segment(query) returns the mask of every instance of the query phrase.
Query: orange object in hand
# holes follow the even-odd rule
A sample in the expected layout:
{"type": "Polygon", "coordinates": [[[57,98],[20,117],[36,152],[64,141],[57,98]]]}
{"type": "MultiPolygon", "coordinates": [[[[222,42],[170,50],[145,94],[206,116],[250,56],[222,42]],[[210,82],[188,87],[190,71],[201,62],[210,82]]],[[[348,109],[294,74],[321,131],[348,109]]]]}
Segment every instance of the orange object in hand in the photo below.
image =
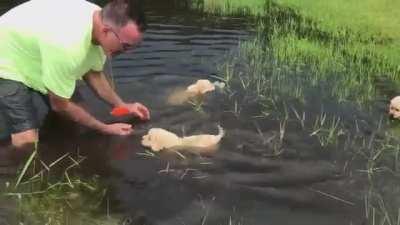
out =
{"type": "Polygon", "coordinates": [[[129,111],[128,108],[121,106],[123,107],[114,107],[112,111],[111,110],[111,115],[118,117],[127,115],[128,113],[129,115],[129,111]]]}

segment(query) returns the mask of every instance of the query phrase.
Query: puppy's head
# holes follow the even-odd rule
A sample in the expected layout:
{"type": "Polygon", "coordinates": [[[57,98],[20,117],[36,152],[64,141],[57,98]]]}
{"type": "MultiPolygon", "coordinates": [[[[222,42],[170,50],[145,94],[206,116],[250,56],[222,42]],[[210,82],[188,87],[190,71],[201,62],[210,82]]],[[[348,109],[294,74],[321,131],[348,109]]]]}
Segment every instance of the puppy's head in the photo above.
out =
{"type": "Polygon", "coordinates": [[[389,111],[389,115],[396,119],[400,119],[400,96],[397,96],[393,98],[390,102],[389,111]]]}
{"type": "Polygon", "coordinates": [[[142,142],[141,142],[143,146],[149,147],[154,151],[159,151],[163,149],[171,148],[172,147],[180,144],[180,138],[176,135],[166,130],[159,128],[153,128],[149,130],[148,134],[142,137],[142,142]]]}
{"type": "Polygon", "coordinates": [[[190,85],[187,89],[187,93],[188,92],[194,95],[203,95],[208,92],[215,90],[215,86],[208,80],[202,79],[203,80],[199,80],[194,84],[190,85]]]}

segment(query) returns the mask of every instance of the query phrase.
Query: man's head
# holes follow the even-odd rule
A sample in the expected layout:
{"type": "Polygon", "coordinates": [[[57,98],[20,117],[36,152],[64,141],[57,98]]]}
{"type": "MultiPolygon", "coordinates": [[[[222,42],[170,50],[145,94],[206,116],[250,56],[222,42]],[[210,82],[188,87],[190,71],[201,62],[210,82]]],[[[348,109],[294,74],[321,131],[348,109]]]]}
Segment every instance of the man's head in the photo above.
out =
{"type": "Polygon", "coordinates": [[[95,35],[96,40],[102,47],[106,54],[111,55],[115,55],[135,47],[142,39],[142,34],[146,28],[145,17],[140,0],[113,0],[106,4],[99,14],[97,24],[96,22],[97,30],[95,35]]]}

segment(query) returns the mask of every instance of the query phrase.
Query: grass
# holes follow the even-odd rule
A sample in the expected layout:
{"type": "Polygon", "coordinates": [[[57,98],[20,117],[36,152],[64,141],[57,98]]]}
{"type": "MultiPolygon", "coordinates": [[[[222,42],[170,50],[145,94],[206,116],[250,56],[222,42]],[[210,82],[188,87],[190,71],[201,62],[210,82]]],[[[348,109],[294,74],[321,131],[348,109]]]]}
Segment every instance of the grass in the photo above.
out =
{"type": "Polygon", "coordinates": [[[400,36],[400,19],[397,17],[400,12],[400,2],[392,0],[367,0],[363,1],[353,0],[337,0],[333,1],[313,0],[276,0],[275,2],[283,6],[286,6],[297,10],[302,14],[318,22],[325,30],[334,32],[339,28],[344,27],[356,32],[380,37],[383,39],[398,39],[400,36]]]}
{"type": "Polygon", "coordinates": [[[259,35],[257,43],[253,44],[258,46],[267,43],[271,57],[279,64],[290,65],[294,68],[301,70],[309,69],[314,74],[308,79],[313,79],[314,83],[322,81],[326,82],[334,73],[341,81],[335,83],[339,89],[345,88],[345,90],[334,94],[339,101],[343,101],[356,99],[359,104],[364,104],[372,100],[377,95],[373,84],[377,77],[383,77],[399,84],[400,60],[400,42],[398,42],[400,21],[395,15],[400,10],[396,8],[397,2],[369,0],[365,2],[340,0],[327,2],[322,1],[275,0],[267,1],[263,0],[253,1],[222,1],[204,0],[203,7],[207,12],[223,14],[221,15],[236,13],[238,9],[245,9],[247,15],[258,15],[260,23],[257,28],[259,35]]]}
{"type": "MultiPolygon", "coordinates": [[[[336,32],[341,29],[346,28],[358,33],[380,37],[384,40],[400,38],[400,20],[398,16],[400,13],[400,2],[393,0],[367,0],[363,1],[355,0],[337,0],[333,1],[313,0],[273,0],[272,2],[281,6],[295,10],[304,17],[309,18],[317,22],[322,29],[329,32],[336,32]]],[[[206,12],[224,14],[222,15],[234,14],[239,11],[245,12],[249,15],[264,15],[267,11],[264,6],[271,1],[261,0],[204,0],[200,4],[206,12]]]]}
{"type": "Polygon", "coordinates": [[[249,0],[245,1],[241,0],[206,0],[204,1],[193,1],[196,8],[200,8],[204,11],[215,14],[220,14],[224,15],[229,14],[241,14],[262,15],[264,12],[264,5],[265,5],[264,1],[256,0],[249,0]]]}
{"type": "Polygon", "coordinates": [[[231,1],[229,8],[226,1],[218,1],[204,0],[204,9],[213,8],[208,12],[235,15],[240,11],[244,15],[256,15],[258,22],[254,39],[239,44],[239,52],[227,57],[226,63],[219,68],[222,77],[227,82],[228,90],[245,92],[249,95],[254,95],[263,109],[257,117],[266,117],[277,122],[277,147],[272,149],[273,153],[279,152],[278,156],[285,157],[285,134],[292,132],[305,132],[307,138],[318,142],[321,150],[339,155],[346,159],[345,170],[360,174],[368,180],[369,185],[365,187],[366,193],[365,216],[369,224],[380,224],[385,225],[400,224],[400,203],[392,196],[398,196],[399,159],[400,143],[391,127],[391,121],[385,118],[376,121],[377,113],[382,114],[381,110],[375,108],[377,100],[387,96],[377,88],[376,80],[392,81],[396,87],[400,84],[399,80],[400,20],[397,15],[400,11],[400,2],[369,0],[363,2],[352,0],[319,1],[301,0],[269,0],[260,14],[260,5],[266,1],[259,1],[255,4],[231,1]],[[372,127],[372,135],[364,132],[362,126],[372,127]],[[342,113],[349,110],[353,112],[350,118],[342,113]],[[293,131],[293,124],[298,124],[300,130],[293,131]],[[331,110],[324,110],[325,106],[330,106],[331,110]],[[320,110],[316,110],[316,105],[320,105],[320,110]]]}
{"type": "Polygon", "coordinates": [[[204,111],[203,106],[205,102],[204,101],[205,96],[203,95],[197,95],[195,96],[194,96],[190,98],[189,99],[188,103],[192,106],[195,111],[200,113],[204,113],[204,111]]]}
{"type": "Polygon", "coordinates": [[[15,184],[9,184],[5,192],[3,197],[15,201],[17,205],[16,218],[19,224],[38,224],[57,225],[80,224],[106,224],[96,219],[95,213],[98,211],[107,190],[101,184],[98,177],[94,176],[88,178],[84,178],[77,173],[77,169],[84,160],[82,156],[72,157],[69,153],[46,165],[40,158],[36,149],[26,162],[23,168],[19,174],[15,184]]]}

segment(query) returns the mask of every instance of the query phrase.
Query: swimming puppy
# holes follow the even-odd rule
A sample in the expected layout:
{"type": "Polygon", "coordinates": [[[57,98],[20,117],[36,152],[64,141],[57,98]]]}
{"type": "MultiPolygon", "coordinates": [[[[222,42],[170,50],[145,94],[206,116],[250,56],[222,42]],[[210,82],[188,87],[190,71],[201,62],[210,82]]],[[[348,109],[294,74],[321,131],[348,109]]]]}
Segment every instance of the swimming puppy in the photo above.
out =
{"type": "Polygon", "coordinates": [[[149,130],[148,134],[142,137],[142,146],[150,147],[153,151],[170,150],[186,150],[198,153],[209,153],[214,151],[218,148],[218,144],[224,135],[224,130],[218,125],[219,133],[216,135],[205,134],[201,135],[196,135],[185,137],[179,137],[175,134],[164,129],[160,128],[153,128],[149,130]]]}
{"type": "Polygon", "coordinates": [[[148,133],[148,134],[143,136],[142,138],[142,142],[141,142],[143,146],[150,147],[152,150],[157,152],[163,149],[170,149],[176,146],[181,146],[182,144],[182,140],[175,134],[161,128],[151,128],[148,133]]]}
{"type": "Polygon", "coordinates": [[[200,79],[195,83],[187,87],[186,92],[190,93],[193,96],[203,95],[208,92],[214,91],[215,89],[215,87],[213,83],[212,83],[208,80],[204,79],[200,79]]]}
{"type": "Polygon", "coordinates": [[[186,89],[183,88],[179,88],[175,90],[168,96],[167,101],[169,104],[174,105],[180,105],[185,103],[191,100],[196,99],[202,101],[207,93],[215,90],[215,84],[220,85],[217,87],[220,87],[222,82],[212,83],[208,80],[204,79],[199,79],[201,80],[197,80],[194,84],[189,85],[186,89]]]}
{"type": "Polygon", "coordinates": [[[389,107],[389,115],[396,119],[400,119],[400,96],[397,96],[392,99],[391,99],[389,107]]]}

